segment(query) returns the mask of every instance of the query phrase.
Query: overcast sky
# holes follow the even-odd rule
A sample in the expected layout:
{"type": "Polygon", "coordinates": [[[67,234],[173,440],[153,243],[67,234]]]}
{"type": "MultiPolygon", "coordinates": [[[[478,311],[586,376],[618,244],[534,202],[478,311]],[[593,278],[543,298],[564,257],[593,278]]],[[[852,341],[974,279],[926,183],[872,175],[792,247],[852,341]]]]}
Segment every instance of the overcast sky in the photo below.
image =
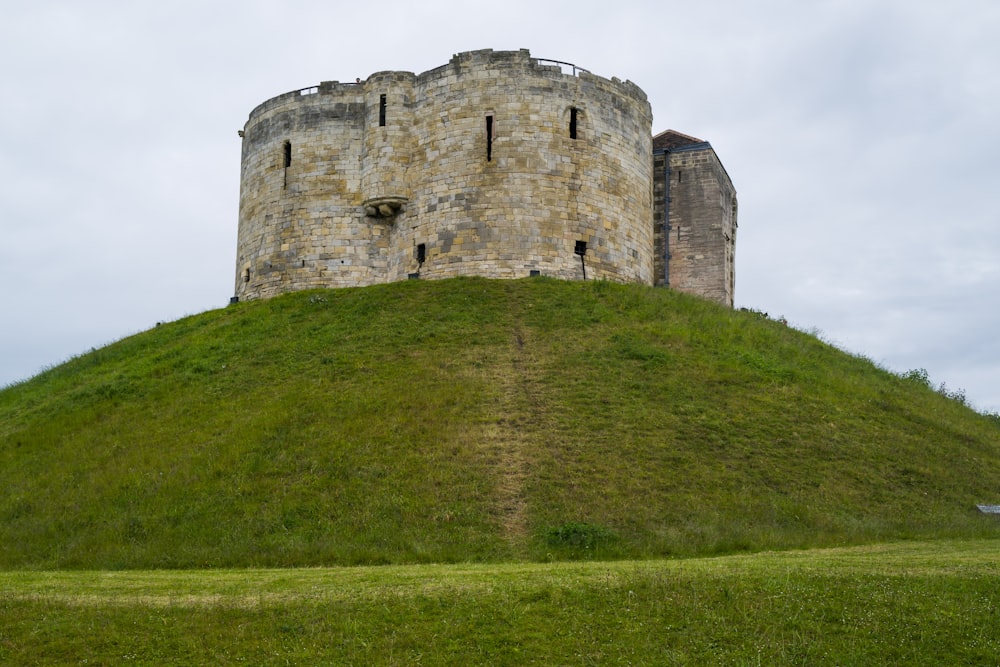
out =
{"type": "Polygon", "coordinates": [[[760,309],[897,372],[924,367],[934,383],[964,390],[976,409],[1000,412],[1000,43],[1000,3],[995,0],[671,0],[450,2],[442,0],[317,1],[103,0],[4,2],[0,27],[0,386],[21,380],[68,358],[167,321],[226,305],[233,292],[239,187],[240,130],[254,106],[277,94],[330,80],[351,81],[381,70],[427,71],[468,50],[528,48],[537,57],[573,62],[601,76],[632,80],[647,92],[654,112],[654,133],[671,128],[712,142],[739,191],[736,305],[760,309]]]}

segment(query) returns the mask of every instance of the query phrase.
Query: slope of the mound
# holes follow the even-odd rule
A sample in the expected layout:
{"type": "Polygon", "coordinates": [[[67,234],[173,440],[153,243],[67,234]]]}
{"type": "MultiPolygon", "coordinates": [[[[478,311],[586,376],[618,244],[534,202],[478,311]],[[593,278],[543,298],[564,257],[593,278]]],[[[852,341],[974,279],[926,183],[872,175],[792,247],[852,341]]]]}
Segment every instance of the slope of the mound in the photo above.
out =
{"type": "Polygon", "coordinates": [[[1000,433],[993,422],[915,382],[907,381],[780,323],[662,289],[538,279],[507,281],[458,279],[295,294],[192,316],[119,341],[0,392],[0,567],[68,567],[91,568],[335,564],[697,554],[838,544],[894,538],[995,535],[998,525],[975,511],[975,503],[1000,501],[1000,433]]]}

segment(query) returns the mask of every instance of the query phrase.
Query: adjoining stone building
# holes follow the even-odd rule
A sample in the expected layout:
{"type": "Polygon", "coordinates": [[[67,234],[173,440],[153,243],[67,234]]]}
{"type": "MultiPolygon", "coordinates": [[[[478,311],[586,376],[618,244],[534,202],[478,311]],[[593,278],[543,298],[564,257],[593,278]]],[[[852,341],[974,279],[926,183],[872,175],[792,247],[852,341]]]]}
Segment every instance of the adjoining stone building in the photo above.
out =
{"type": "Polygon", "coordinates": [[[737,200],[735,190],[725,169],[709,143],[669,129],[653,138],[654,254],[654,284],[696,294],[733,306],[735,287],[735,241],[737,226],[737,200]]]}
{"type": "Polygon", "coordinates": [[[380,72],[353,83],[327,82],[270,99],[253,110],[241,134],[243,140],[235,299],[263,298],[298,289],[367,285],[416,278],[440,278],[466,274],[507,279],[542,274],[567,279],[602,279],[668,286],[733,305],[736,194],[710,144],[672,131],[651,137],[652,114],[645,93],[632,82],[603,78],[569,64],[532,58],[527,50],[504,52],[485,50],[458,54],[446,65],[424,73],[380,72]]]}

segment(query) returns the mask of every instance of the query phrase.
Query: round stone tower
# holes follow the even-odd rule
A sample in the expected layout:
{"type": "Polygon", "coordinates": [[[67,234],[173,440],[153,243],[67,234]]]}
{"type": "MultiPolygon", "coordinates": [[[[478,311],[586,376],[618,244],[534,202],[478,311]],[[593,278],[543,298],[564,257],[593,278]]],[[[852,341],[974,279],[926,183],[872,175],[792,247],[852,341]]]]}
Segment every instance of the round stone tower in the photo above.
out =
{"type": "Polygon", "coordinates": [[[252,111],[243,132],[236,296],[247,300],[305,288],[355,286],[400,280],[468,275],[509,278],[540,274],[572,279],[591,278],[653,283],[652,165],[651,112],[645,94],[633,83],[605,79],[570,65],[532,58],[528,51],[496,52],[488,50],[458,54],[446,65],[424,73],[380,72],[355,83],[329,82],[272,98],[252,111]]]}

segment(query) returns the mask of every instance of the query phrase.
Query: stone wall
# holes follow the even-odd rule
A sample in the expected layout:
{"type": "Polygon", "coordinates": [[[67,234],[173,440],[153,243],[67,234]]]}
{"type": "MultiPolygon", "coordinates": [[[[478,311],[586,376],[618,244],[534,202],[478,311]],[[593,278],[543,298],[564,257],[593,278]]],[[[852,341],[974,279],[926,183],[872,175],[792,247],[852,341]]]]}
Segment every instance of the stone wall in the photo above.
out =
{"type": "Polygon", "coordinates": [[[652,284],[651,112],[645,95],[636,85],[531,58],[527,51],[495,52],[489,50],[457,54],[447,65],[425,73],[381,72],[353,85],[330,82],[268,100],[253,111],[242,133],[243,140],[236,296],[255,299],[306,287],[363,285],[405,279],[412,275],[434,278],[471,274],[493,277],[522,277],[533,271],[564,278],[582,278],[583,267],[575,250],[584,242],[587,277],[652,284]]]}
{"type": "Polygon", "coordinates": [[[735,190],[728,175],[710,144],[674,132],[675,140],[672,146],[654,151],[654,216],[655,222],[654,263],[655,283],[709,298],[732,307],[734,302],[735,282],[735,245],[737,225],[737,202],[735,190]]]}
{"type": "Polygon", "coordinates": [[[365,103],[362,86],[326,82],[316,89],[291,93],[272,99],[254,111],[243,133],[236,295],[242,297],[265,297],[293,289],[370,283],[386,267],[386,230],[381,226],[359,225],[357,212],[361,207],[361,152],[365,127],[365,103]]]}

